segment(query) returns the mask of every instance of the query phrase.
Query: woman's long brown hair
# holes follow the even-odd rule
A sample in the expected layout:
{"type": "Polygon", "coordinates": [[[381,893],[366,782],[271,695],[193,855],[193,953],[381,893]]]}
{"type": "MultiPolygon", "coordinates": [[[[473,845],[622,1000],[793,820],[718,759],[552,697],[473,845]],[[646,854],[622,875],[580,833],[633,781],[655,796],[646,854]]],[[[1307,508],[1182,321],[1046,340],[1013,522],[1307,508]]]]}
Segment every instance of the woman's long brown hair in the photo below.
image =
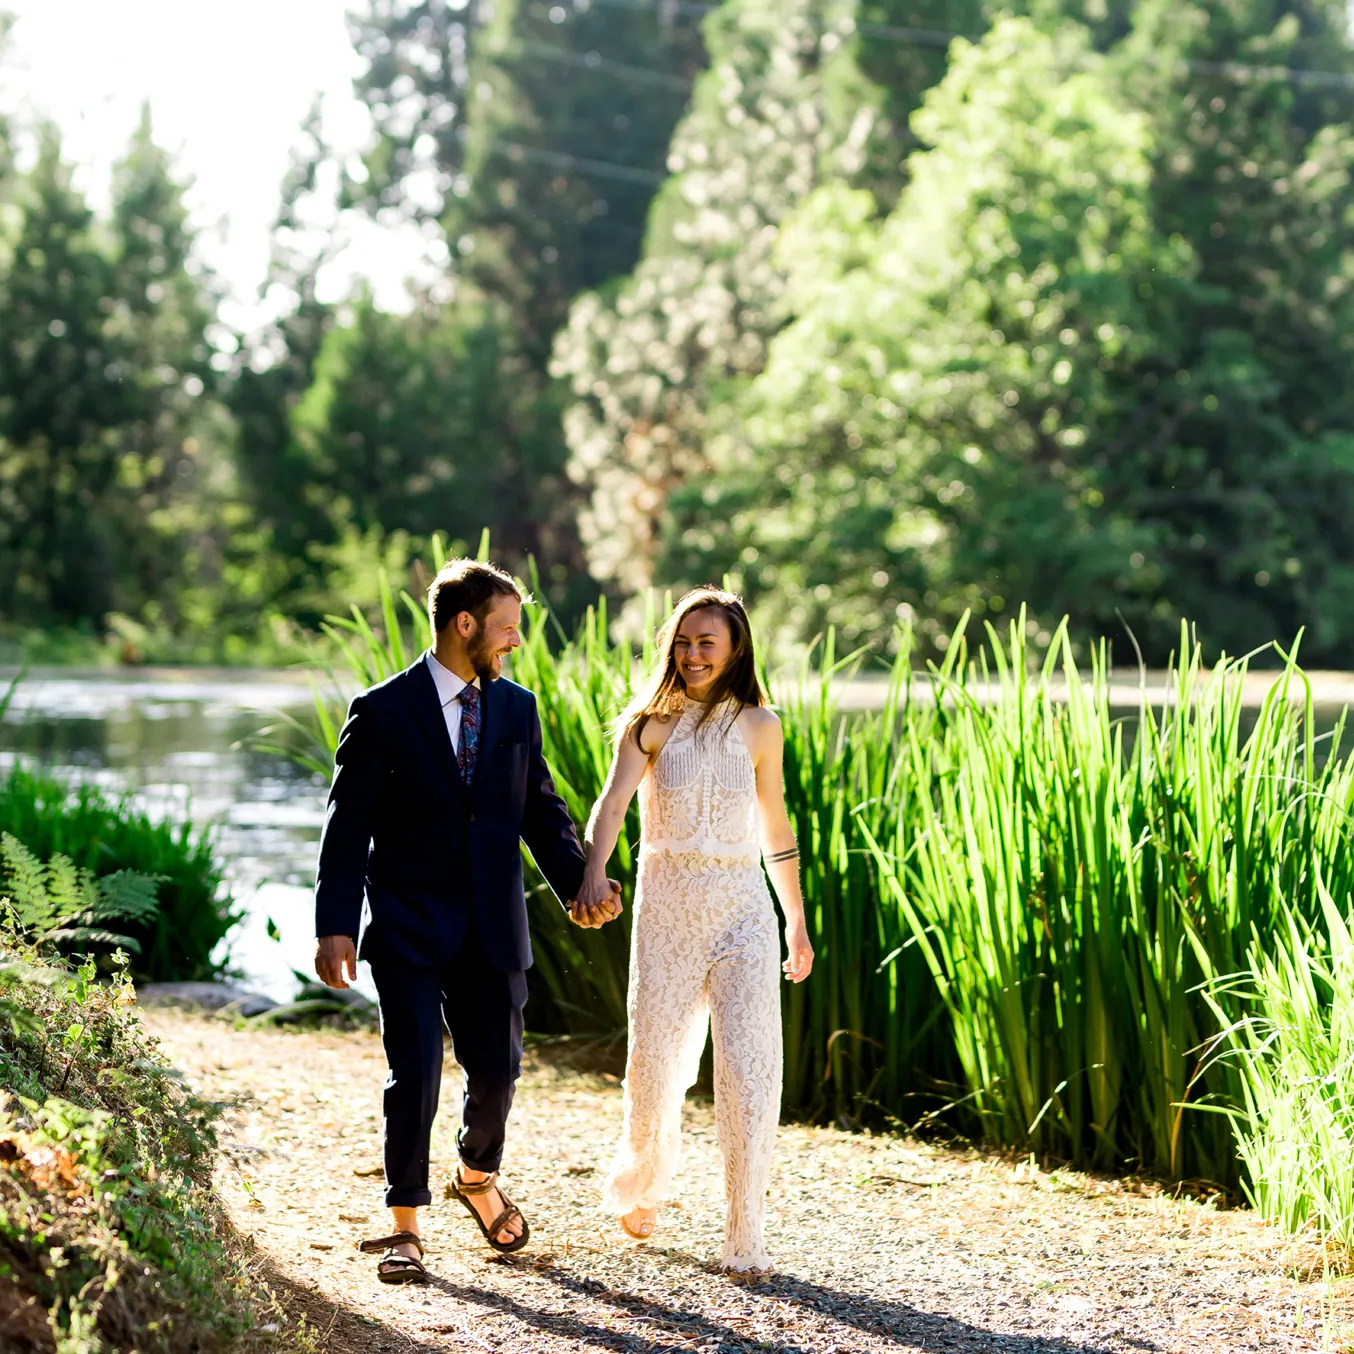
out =
{"type": "Polygon", "coordinates": [[[699,724],[703,724],[725,700],[734,703],[730,721],[747,706],[763,706],[768,703],[757,673],[750,622],[742,599],[711,584],[694,589],[683,596],[657,634],[655,668],[616,723],[622,739],[632,736],[638,742],[649,719],[679,714],[686,700],[686,685],[678,670],[675,655],[675,641],[681,625],[692,612],[709,608],[720,612],[729,628],[733,647],[729,659],[715,680],[699,724]]]}

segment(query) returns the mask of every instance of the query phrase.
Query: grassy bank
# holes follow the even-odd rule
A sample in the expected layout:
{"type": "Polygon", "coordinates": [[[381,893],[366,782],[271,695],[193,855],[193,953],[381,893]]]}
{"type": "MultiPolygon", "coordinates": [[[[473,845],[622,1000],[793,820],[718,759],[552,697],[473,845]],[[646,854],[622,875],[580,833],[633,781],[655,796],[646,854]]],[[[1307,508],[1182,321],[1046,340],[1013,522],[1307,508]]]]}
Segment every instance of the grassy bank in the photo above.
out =
{"type": "MultiPolygon", "coordinates": [[[[188,1093],[139,1022],[127,967],[116,957],[111,980],[102,980],[93,959],[68,968],[52,942],[81,924],[116,919],[128,896],[140,896],[142,909],[154,890],[149,881],[120,877],[123,899],[59,862],[51,872],[15,858],[6,843],[17,907],[0,900],[0,1316],[0,1348],[46,1354],[110,1354],[114,1350],[185,1352],[272,1348],[267,1296],[256,1283],[239,1248],[230,1246],[211,1184],[215,1108],[188,1093]],[[77,896],[83,909],[68,916],[59,904],[77,896]]],[[[98,930],[86,927],[85,940],[99,941],[98,930]]]]}

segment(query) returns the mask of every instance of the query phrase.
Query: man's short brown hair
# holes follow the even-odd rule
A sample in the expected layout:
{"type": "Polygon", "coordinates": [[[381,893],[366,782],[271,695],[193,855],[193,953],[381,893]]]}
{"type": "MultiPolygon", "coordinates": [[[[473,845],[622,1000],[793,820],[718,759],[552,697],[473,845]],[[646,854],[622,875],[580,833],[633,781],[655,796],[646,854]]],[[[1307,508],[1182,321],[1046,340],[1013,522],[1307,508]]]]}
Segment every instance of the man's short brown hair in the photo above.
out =
{"type": "Polygon", "coordinates": [[[440,632],[463,611],[471,613],[477,623],[482,621],[486,612],[499,599],[509,597],[525,602],[527,597],[507,572],[490,563],[467,558],[449,560],[438,572],[429,589],[427,601],[430,619],[434,632],[440,632]]]}

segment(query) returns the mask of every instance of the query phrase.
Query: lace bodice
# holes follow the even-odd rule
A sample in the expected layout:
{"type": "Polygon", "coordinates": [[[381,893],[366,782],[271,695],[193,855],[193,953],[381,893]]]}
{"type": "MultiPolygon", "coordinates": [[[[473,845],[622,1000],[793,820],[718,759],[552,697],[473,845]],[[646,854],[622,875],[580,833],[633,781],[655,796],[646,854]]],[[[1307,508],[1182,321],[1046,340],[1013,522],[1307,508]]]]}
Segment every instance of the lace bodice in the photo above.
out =
{"type": "Polygon", "coordinates": [[[677,724],[641,784],[640,799],[643,851],[695,852],[719,859],[758,858],[759,848],[755,771],[750,753],[728,705],[713,711],[698,730],[697,725],[707,706],[688,698],[677,724]]]}

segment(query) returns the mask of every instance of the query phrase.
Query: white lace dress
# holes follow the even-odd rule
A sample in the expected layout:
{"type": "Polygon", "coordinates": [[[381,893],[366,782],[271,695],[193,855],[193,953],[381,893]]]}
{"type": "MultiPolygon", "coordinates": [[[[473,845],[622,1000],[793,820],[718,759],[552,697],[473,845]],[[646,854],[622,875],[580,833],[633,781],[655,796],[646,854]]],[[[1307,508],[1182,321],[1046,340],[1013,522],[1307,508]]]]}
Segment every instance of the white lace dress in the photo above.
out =
{"type": "Polygon", "coordinates": [[[713,1032],[716,1124],[724,1159],[727,1208],[722,1265],[742,1271],[770,1267],[763,1236],[765,1204],[782,1091],[782,1042],[779,988],[780,943],[775,911],[761,866],[754,766],[730,707],[715,710],[697,731],[703,705],[690,700],[640,787],[642,833],[628,991],[629,1034],[622,1139],[604,1188],[604,1206],[617,1214],[661,1204],[679,1161],[681,1103],[696,1077],[709,1021],[713,1032]]]}

